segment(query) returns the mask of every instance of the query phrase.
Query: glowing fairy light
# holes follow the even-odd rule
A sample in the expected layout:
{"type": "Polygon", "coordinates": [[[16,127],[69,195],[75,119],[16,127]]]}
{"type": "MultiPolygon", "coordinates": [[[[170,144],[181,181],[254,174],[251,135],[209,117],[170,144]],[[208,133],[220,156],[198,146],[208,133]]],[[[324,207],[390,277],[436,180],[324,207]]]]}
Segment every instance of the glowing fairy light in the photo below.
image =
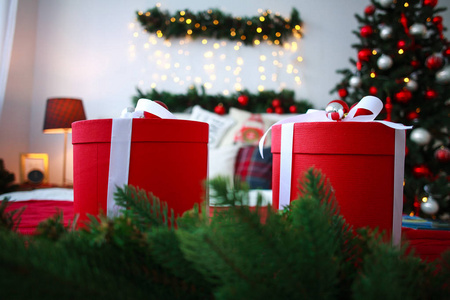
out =
{"type": "Polygon", "coordinates": [[[218,43],[214,43],[213,46],[214,49],[219,49],[220,48],[220,44],[218,43]]]}
{"type": "Polygon", "coordinates": [[[262,61],[266,61],[267,57],[264,55],[260,55],[259,59],[262,61]]]}
{"type": "Polygon", "coordinates": [[[237,91],[241,91],[242,87],[243,86],[239,83],[235,83],[234,85],[234,89],[237,91]]]}
{"type": "Polygon", "coordinates": [[[226,58],[226,54],[221,54],[219,58],[222,60],[225,60],[226,58]]]}
{"type": "Polygon", "coordinates": [[[161,76],[161,80],[164,81],[168,80],[167,79],[167,74],[166,76],[165,74],[161,76]]]}
{"type": "Polygon", "coordinates": [[[258,85],[258,91],[260,92],[264,91],[264,86],[262,85],[258,85]]]}
{"type": "Polygon", "coordinates": [[[236,60],[236,64],[239,65],[243,65],[244,63],[244,61],[242,57],[238,57],[236,60]]]}
{"type": "Polygon", "coordinates": [[[229,90],[225,90],[221,93],[225,96],[228,96],[230,94],[229,90]]]}
{"type": "Polygon", "coordinates": [[[261,75],[260,78],[263,82],[264,81],[266,80],[266,76],[265,75],[261,75]]]}
{"type": "Polygon", "coordinates": [[[139,35],[139,33],[138,32],[134,32],[133,35],[133,37],[137,38],[139,35]]]}
{"type": "Polygon", "coordinates": [[[293,65],[292,64],[288,64],[286,68],[286,72],[289,74],[291,74],[293,71],[293,65]]]}
{"type": "Polygon", "coordinates": [[[202,42],[203,45],[206,45],[208,43],[207,39],[203,39],[202,42]]]}
{"type": "Polygon", "coordinates": [[[155,84],[157,83],[153,83],[149,86],[153,89],[155,89],[157,85],[155,84]]]}
{"type": "Polygon", "coordinates": [[[212,84],[210,82],[206,82],[205,81],[204,86],[206,89],[211,89],[212,88],[212,84]]]}
{"type": "Polygon", "coordinates": [[[212,58],[214,55],[212,51],[208,51],[204,53],[204,57],[207,58],[212,58]]]}
{"type": "Polygon", "coordinates": [[[262,73],[266,70],[265,69],[263,66],[259,66],[258,69],[259,72],[262,73]]]}
{"type": "Polygon", "coordinates": [[[194,81],[196,82],[194,83],[200,84],[202,81],[201,77],[195,77],[194,81]]]}

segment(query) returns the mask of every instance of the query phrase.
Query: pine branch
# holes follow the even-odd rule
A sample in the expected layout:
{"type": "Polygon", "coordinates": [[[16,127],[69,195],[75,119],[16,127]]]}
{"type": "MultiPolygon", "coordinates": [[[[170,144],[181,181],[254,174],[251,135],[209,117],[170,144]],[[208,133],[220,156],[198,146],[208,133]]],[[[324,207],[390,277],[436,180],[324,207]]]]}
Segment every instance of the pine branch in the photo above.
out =
{"type": "Polygon", "coordinates": [[[8,207],[10,198],[6,197],[1,201],[0,206],[0,229],[5,229],[9,231],[15,231],[17,230],[21,220],[21,215],[26,208],[26,206],[24,206],[16,210],[11,210],[13,211],[6,212],[6,208],[8,207]]]}
{"type": "Polygon", "coordinates": [[[114,196],[117,205],[127,209],[123,211],[133,222],[137,226],[142,230],[147,229],[153,226],[160,226],[167,227],[171,224],[175,224],[175,219],[173,210],[170,210],[170,217],[168,214],[168,208],[167,203],[161,201],[154,195],[143,190],[137,189],[134,187],[129,185],[122,188],[118,188],[114,196]]]}

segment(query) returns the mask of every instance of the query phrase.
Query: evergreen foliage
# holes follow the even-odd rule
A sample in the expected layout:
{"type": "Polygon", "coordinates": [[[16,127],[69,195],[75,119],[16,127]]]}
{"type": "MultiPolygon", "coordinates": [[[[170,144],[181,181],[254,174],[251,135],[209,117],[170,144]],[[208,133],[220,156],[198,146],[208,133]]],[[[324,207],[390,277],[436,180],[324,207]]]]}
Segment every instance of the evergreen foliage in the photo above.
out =
{"type": "Polygon", "coordinates": [[[284,18],[278,14],[273,15],[268,9],[259,16],[247,17],[234,17],[217,9],[210,9],[206,11],[201,11],[196,14],[187,9],[179,11],[172,15],[165,11],[161,11],[158,6],[144,12],[140,11],[136,13],[138,20],[146,31],[167,39],[188,36],[193,38],[208,37],[220,39],[227,39],[233,41],[239,41],[246,45],[257,45],[261,42],[266,40],[277,45],[282,45],[287,40],[293,36],[301,36],[301,29],[302,21],[298,12],[295,8],[292,10],[290,18],[284,18]]]}
{"type": "MultiPolygon", "coordinates": [[[[341,218],[330,184],[320,172],[309,170],[301,182],[299,199],[291,203],[289,209],[279,213],[269,208],[267,218],[262,222],[258,210],[252,211],[246,206],[248,199],[248,186],[237,182],[232,188],[229,179],[219,178],[210,181],[209,185],[218,201],[228,206],[227,210],[216,211],[210,219],[204,207],[197,207],[175,220],[167,221],[169,208],[152,195],[128,186],[116,193],[117,202],[124,208],[121,214],[113,218],[92,217],[90,224],[80,229],[62,228],[61,214],[57,214],[41,226],[36,236],[22,236],[10,230],[0,230],[0,295],[2,299],[82,299],[310,299],[400,299],[421,299],[426,298],[443,299],[449,291],[449,273],[450,255],[443,256],[437,263],[427,263],[383,242],[378,233],[365,229],[355,231],[341,218]]],[[[5,213],[0,209],[2,218],[5,213]]]]}
{"type": "Polygon", "coordinates": [[[11,192],[17,190],[18,186],[17,184],[13,184],[15,179],[15,175],[7,170],[6,170],[3,159],[0,159],[0,194],[11,192]]]}
{"type": "Polygon", "coordinates": [[[188,89],[187,94],[175,94],[165,91],[159,92],[155,89],[145,92],[138,89],[136,95],[131,98],[135,106],[140,98],[163,101],[168,107],[171,112],[183,112],[188,110],[195,105],[199,105],[205,109],[212,111],[219,105],[222,105],[227,113],[230,107],[234,107],[251,111],[257,113],[261,113],[266,112],[268,108],[272,108],[272,104],[273,100],[278,99],[282,108],[281,112],[290,113],[290,107],[294,105],[296,113],[305,113],[308,109],[313,108],[312,104],[305,100],[296,100],[294,91],[285,89],[280,92],[270,91],[264,91],[253,94],[246,90],[242,92],[236,93],[226,96],[221,94],[213,95],[207,95],[205,89],[202,85],[200,94],[197,87],[193,86],[188,89]],[[238,96],[243,95],[248,96],[248,102],[245,106],[238,102],[238,96]]]}

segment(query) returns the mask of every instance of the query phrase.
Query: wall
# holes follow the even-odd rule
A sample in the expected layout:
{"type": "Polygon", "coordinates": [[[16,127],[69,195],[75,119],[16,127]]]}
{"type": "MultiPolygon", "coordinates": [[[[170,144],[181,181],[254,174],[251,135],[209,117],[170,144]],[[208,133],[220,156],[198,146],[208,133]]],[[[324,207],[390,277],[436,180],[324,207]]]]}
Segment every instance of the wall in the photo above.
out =
{"type": "Polygon", "coordinates": [[[0,124],[0,156],[4,161],[7,170],[14,173],[18,182],[19,179],[20,153],[24,153],[34,151],[29,146],[30,123],[32,107],[31,103],[32,97],[36,34],[38,2],[33,0],[20,0],[18,6],[15,33],[5,96],[5,102],[1,111],[0,124]]]}
{"type": "MultiPolygon", "coordinates": [[[[63,135],[43,135],[42,130],[46,98],[62,96],[82,98],[88,119],[117,117],[125,106],[129,106],[138,83],[145,87],[150,83],[144,72],[149,62],[141,51],[134,58],[130,53],[130,45],[138,45],[139,39],[133,38],[134,30],[129,27],[134,21],[135,11],[153,7],[157,1],[87,0],[42,0],[35,2],[28,0],[19,0],[20,5],[26,4],[26,10],[32,10],[38,2],[34,69],[26,77],[33,75],[33,83],[24,89],[16,85],[9,87],[11,94],[28,93],[27,97],[22,97],[27,103],[23,104],[14,99],[14,107],[31,104],[31,108],[24,108],[23,122],[12,116],[14,111],[11,102],[9,110],[3,112],[0,135],[1,156],[6,157],[7,167],[16,171],[17,160],[12,159],[21,151],[49,153],[50,162],[50,182],[62,183],[62,165],[63,135]],[[10,139],[16,140],[11,147],[2,146],[10,139]],[[2,124],[10,124],[17,128],[6,130],[2,124]]],[[[294,87],[298,98],[307,99],[314,103],[316,107],[323,107],[334,97],[329,91],[341,78],[334,72],[338,69],[349,67],[348,58],[356,56],[356,51],[351,48],[351,44],[357,41],[351,32],[359,26],[354,16],[355,12],[361,14],[370,1],[351,0],[329,1],[324,0],[310,1],[287,0],[275,2],[266,0],[228,1],[212,0],[208,1],[194,0],[189,1],[189,6],[182,0],[161,1],[162,8],[173,12],[187,8],[194,11],[219,8],[236,16],[247,16],[256,15],[258,9],[270,9],[288,17],[293,7],[297,8],[304,22],[304,36],[299,42],[298,53],[305,59],[299,67],[302,84],[294,87]]],[[[168,83],[157,86],[175,92],[185,92],[187,87],[168,83]]],[[[71,180],[72,176],[71,160],[72,148],[69,144],[67,177],[71,180]]],[[[31,47],[19,55],[33,57],[31,47]]],[[[447,11],[443,16],[447,27],[450,17],[447,11]]],[[[215,93],[227,87],[217,83],[215,93]]],[[[256,84],[251,83],[247,88],[255,92],[256,84]]],[[[18,24],[26,22],[34,22],[30,20],[18,19],[18,24]]],[[[192,50],[196,51],[198,46],[194,42],[192,50]]],[[[31,25],[29,33],[34,33],[31,25]]],[[[35,40],[30,36],[30,43],[35,40]]]]}

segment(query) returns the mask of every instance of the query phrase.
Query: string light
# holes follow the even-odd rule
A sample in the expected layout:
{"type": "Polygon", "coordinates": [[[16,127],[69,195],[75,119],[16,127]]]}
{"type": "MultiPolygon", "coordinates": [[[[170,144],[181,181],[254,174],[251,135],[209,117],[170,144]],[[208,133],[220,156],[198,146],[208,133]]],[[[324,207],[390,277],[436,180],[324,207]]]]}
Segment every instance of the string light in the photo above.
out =
{"type": "Polygon", "coordinates": [[[405,77],[404,80],[405,83],[408,83],[410,81],[409,78],[405,77]]]}
{"type": "Polygon", "coordinates": [[[426,203],[428,201],[428,197],[424,196],[421,200],[422,200],[422,202],[426,203]]]}
{"type": "Polygon", "coordinates": [[[403,49],[399,49],[398,52],[400,55],[404,53],[404,50],[403,49]]]}

